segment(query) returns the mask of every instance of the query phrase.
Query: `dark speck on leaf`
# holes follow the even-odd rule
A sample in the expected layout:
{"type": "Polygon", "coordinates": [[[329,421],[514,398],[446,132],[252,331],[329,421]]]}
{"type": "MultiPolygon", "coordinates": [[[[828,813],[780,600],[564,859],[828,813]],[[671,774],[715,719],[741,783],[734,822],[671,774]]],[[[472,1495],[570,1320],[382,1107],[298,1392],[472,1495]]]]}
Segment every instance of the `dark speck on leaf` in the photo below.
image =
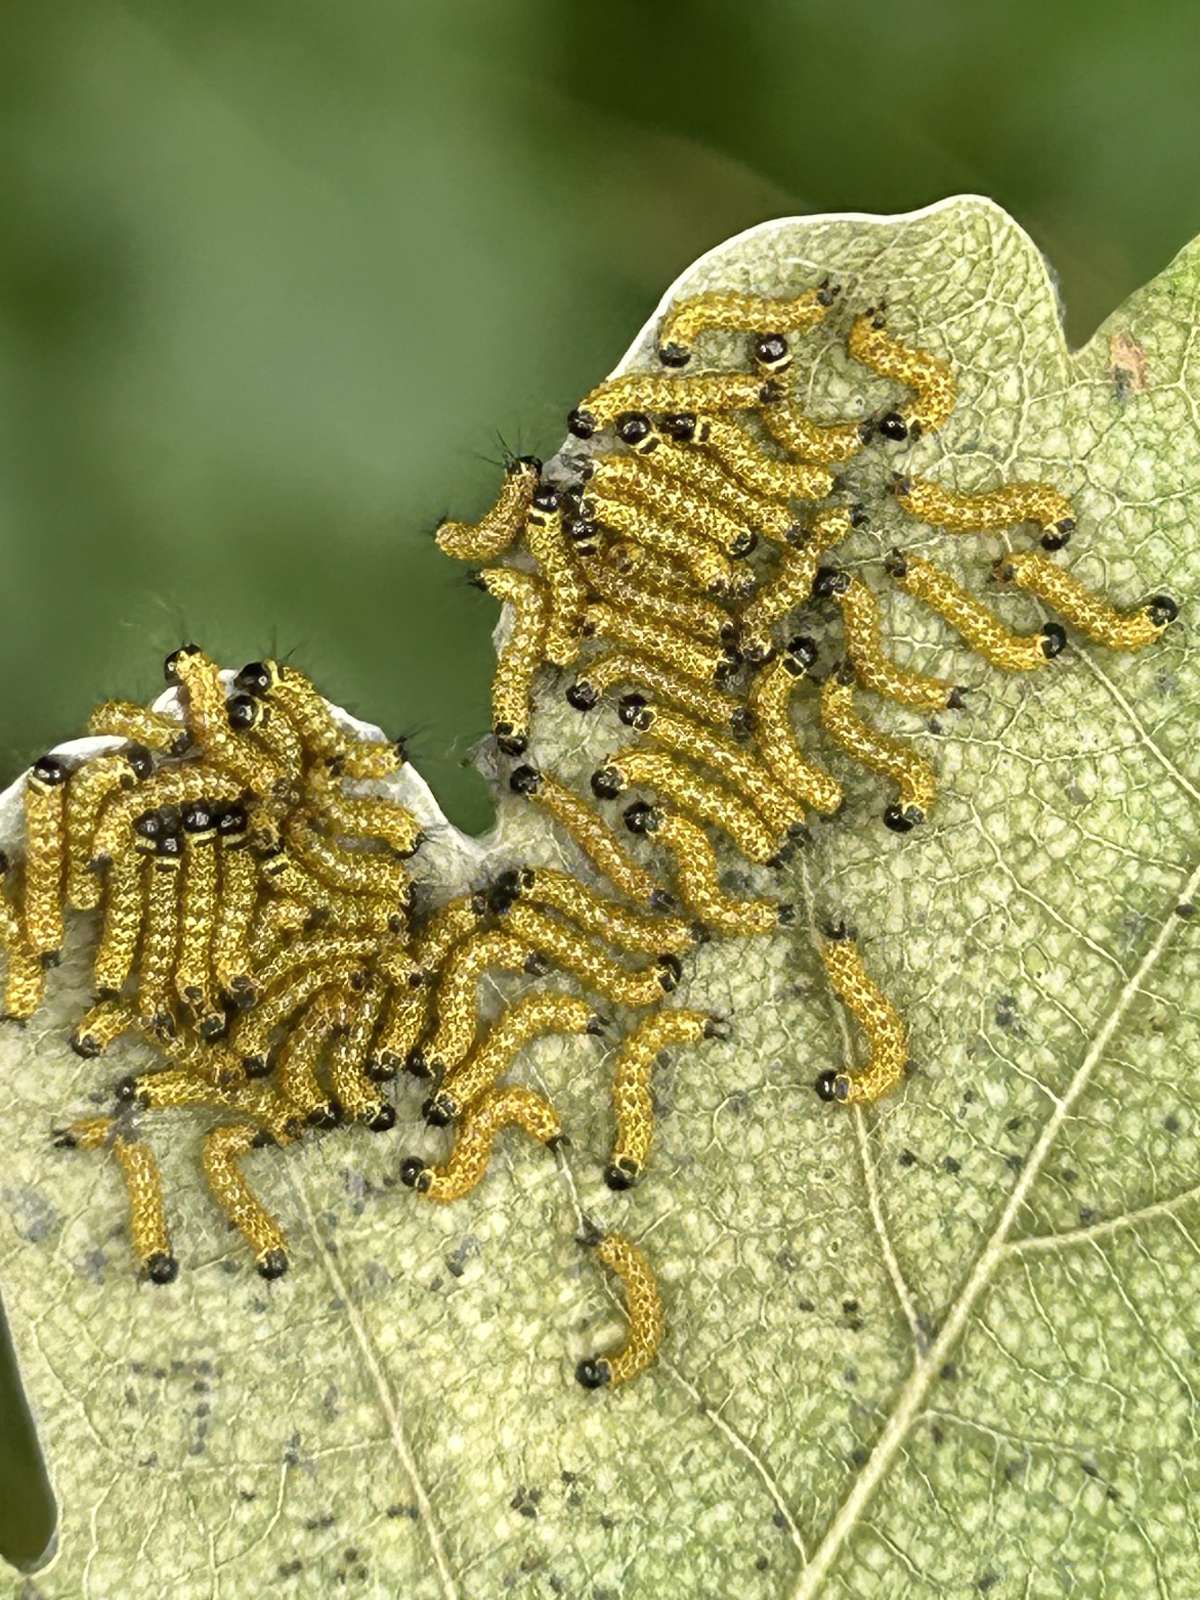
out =
{"type": "Polygon", "coordinates": [[[1015,1173],[1022,1170],[1024,1163],[1024,1159],[1021,1155],[1014,1153],[1010,1153],[1005,1159],[1006,1166],[1015,1173]]]}
{"type": "Polygon", "coordinates": [[[952,1156],[946,1155],[942,1161],[942,1166],[945,1171],[952,1175],[958,1174],[961,1170],[961,1165],[957,1159],[952,1156]]]}
{"type": "Polygon", "coordinates": [[[416,1520],[419,1514],[417,1506],[413,1504],[406,1504],[394,1503],[387,1508],[386,1515],[390,1518],[406,1517],[411,1520],[416,1520]]]}
{"type": "Polygon", "coordinates": [[[959,1374],[957,1365],[952,1362],[946,1362],[940,1369],[939,1376],[944,1380],[950,1382],[955,1381],[959,1374]]]}
{"type": "Polygon", "coordinates": [[[1115,1486],[1109,1485],[1106,1490],[1106,1498],[1111,1502],[1118,1502],[1121,1498],[1120,1490],[1115,1486]]]}
{"type": "Polygon", "coordinates": [[[930,1432],[931,1440],[935,1446],[940,1446],[944,1441],[945,1436],[943,1428],[938,1424],[931,1425],[930,1432]]]}
{"type": "Polygon", "coordinates": [[[770,1565],[769,1559],[766,1555],[760,1554],[756,1559],[755,1565],[757,1571],[764,1572],[768,1570],[770,1565]]]}
{"type": "Polygon", "coordinates": [[[788,1527],[788,1520],[785,1514],[781,1511],[776,1511],[771,1518],[776,1528],[785,1531],[788,1527]]]}
{"type": "Polygon", "coordinates": [[[858,1375],[855,1367],[851,1366],[845,1369],[843,1373],[843,1381],[848,1385],[852,1385],[856,1384],[858,1375]]]}
{"type": "Polygon", "coordinates": [[[775,1259],[778,1265],[788,1272],[796,1270],[801,1264],[795,1253],[785,1247],[778,1252],[775,1259]]]}
{"type": "Polygon", "coordinates": [[[1093,1208],[1089,1206],[1084,1206],[1079,1209],[1079,1221],[1082,1226],[1089,1226],[1097,1220],[1098,1212],[1093,1208]]]}
{"type": "Polygon", "coordinates": [[[323,1514],[306,1519],[303,1525],[307,1531],[317,1531],[327,1529],[334,1525],[335,1519],[331,1513],[323,1513],[323,1514]]]}
{"type": "Polygon", "coordinates": [[[859,1309],[859,1302],[854,1299],[844,1299],[842,1302],[842,1309],[845,1314],[850,1315],[856,1313],[859,1309]]]}
{"type": "Polygon", "coordinates": [[[1004,995],[997,1000],[994,1014],[997,1025],[1006,1029],[1012,1028],[1015,1022],[1017,1013],[1017,1005],[1015,997],[1008,995],[1004,995]]]}
{"type": "Polygon", "coordinates": [[[869,1458],[869,1452],[864,1446],[857,1446],[850,1452],[850,1460],[853,1465],[860,1468],[866,1465],[869,1458]]]}
{"type": "Polygon", "coordinates": [[[897,1158],[899,1165],[906,1168],[912,1167],[916,1162],[917,1158],[911,1150],[905,1148],[899,1154],[897,1158]]]}
{"type": "Polygon", "coordinates": [[[576,1484],[580,1481],[581,1475],[572,1471],[563,1468],[560,1473],[561,1481],[568,1486],[576,1484]]]}
{"type": "Polygon", "coordinates": [[[251,1503],[258,1498],[258,1492],[252,1489],[240,1488],[238,1492],[239,1499],[244,1503],[251,1503]]]}
{"type": "Polygon", "coordinates": [[[1089,1476],[1093,1478],[1099,1477],[1099,1470],[1095,1463],[1085,1458],[1081,1460],[1080,1464],[1083,1471],[1089,1476]]]}
{"type": "Polygon", "coordinates": [[[798,1310],[803,1313],[811,1313],[815,1308],[813,1302],[806,1298],[800,1298],[796,1303],[798,1310]]]}
{"type": "Polygon", "coordinates": [[[1181,903],[1176,906],[1176,915],[1183,920],[1188,920],[1193,918],[1196,914],[1197,909],[1195,903],[1191,901],[1187,901],[1181,903]]]}
{"type": "Polygon", "coordinates": [[[615,1528],[617,1524],[615,1519],[606,1513],[601,1513],[598,1519],[601,1527],[608,1531],[610,1531],[615,1528]]]}
{"type": "Polygon", "coordinates": [[[1163,1127],[1168,1133],[1173,1135],[1179,1133],[1181,1125],[1177,1116],[1173,1113],[1169,1113],[1163,1120],[1163,1127]]]}
{"type": "Polygon", "coordinates": [[[980,1575],[976,1581],[976,1588],[981,1593],[986,1593],[993,1589],[1000,1581],[1000,1575],[990,1570],[980,1575]]]}
{"type": "Polygon", "coordinates": [[[1020,1130],[1024,1124],[1024,1118],[1021,1116],[1015,1116],[1007,1121],[1005,1125],[1007,1132],[1014,1133],[1020,1130]]]}
{"type": "Polygon", "coordinates": [[[1078,1175],[1075,1169],[1068,1168],[1064,1168],[1060,1175],[1064,1183],[1071,1185],[1077,1181],[1078,1175]]]}
{"type": "Polygon", "coordinates": [[[277,1570],[280,1578],[284,1579],[298,1575],[303,1569],[303,1562],[299,1559],[294,1559],[288,1562],[280,1564],[277,1570]]]}

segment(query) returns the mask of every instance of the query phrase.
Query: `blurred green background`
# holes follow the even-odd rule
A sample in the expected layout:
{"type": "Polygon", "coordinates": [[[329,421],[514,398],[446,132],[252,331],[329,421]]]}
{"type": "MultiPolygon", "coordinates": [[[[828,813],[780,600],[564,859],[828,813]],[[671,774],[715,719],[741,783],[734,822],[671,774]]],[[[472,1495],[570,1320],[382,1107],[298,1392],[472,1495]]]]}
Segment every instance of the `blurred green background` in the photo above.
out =
{"type": "MultiPolygon", "coordinates": [[[[427,536],[443,513],[478,514],[494,491],[502,445],[550,453],[569,405],[612,364],[679,269],[724,237],[769,216],[842,209],[899,212],[966,189],[993,195],[1031,231],[1059,274],[1074,342],[1200,229],[1193,3],[965,4],[920,0],[889,8],[862,0],[569,6],[549,0],[445,0],[428,6],[368,0],[57,0],[4,6],[0,68],[0,573],[0,780],[77,727],[97,697],[156,693],[163,653],[190,636],[228,663],[290,650],[332,697],[394,731],[415,731],[418,757],[453,819],[472,829],[487,823],[488,799],[462,759],[486,726],[492,604],[464,585],[427,536]]],[[[44,1546],[52,1520],[13,1380],[0,1348],[0,1552],[30,1562],[44,1546]]]]}

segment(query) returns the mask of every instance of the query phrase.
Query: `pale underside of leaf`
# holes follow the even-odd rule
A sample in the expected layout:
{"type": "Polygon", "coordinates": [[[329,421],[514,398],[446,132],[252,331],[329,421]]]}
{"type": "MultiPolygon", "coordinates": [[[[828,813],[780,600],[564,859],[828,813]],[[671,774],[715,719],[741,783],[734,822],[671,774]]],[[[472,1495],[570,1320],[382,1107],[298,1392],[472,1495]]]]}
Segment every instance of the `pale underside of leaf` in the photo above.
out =
{"type": "MultiPolygon", "coordinates": [[[[9,1592],[44,1597],[329,1595],[490,1596],[683,1597],[1193,1596],[1200,1567],[1197,1343],[1200,1332],[1200,1003],[1193,904],[1200,905],[1200,684],[1189,618],[1200,590],[1200,375],[1195,358],[1200,255],[1194,246],[1071,355],[1042,258],[1020,229],[991,203],[967,197],[901,219],[819,217],[769,224],[705,256],[669,293],[723,284],[783,294],[833,271],[853,309],[886,294],[895,324],[955,361],[963,400],[946,432],[897,457],[874,445],[848,475],[874,516],[855,553],[870,569],[898,541],[928,549],[981,584],[997,541],[946,539],[904,521],[881,487],[898,462],[967,489],[1015,476],[1047,476],[1077,498],[1076,569],[1127,602],[1168,587],[1185,610],[1162,644],[1135,659],[1077,650],[1053,672],[1006,682],[970,660],[914,601],[884,599],[898,654],[978,688],[969,711],[925,736],[944,777],[936,821],[901,841],[881,829],[879,787],[846,768],[851,802],[794,871],[802,931],[752,945],[703,947],[679,997],[733,1016],[736,1035],[661,1071],[655,1161],[642,1189],[616,1198],[599,1181],[610,1135],[605,1048],[593,1041],[538,1045],[524,1070],[556,1098],[574,1143],[560,1162],[514,1141],[472,1199],[444,1210],[422,1204],[396,1180],[400,1154],[435,1147],[417,1127],[418,1090],[401,1088],[400,1132],[383,1139],[356,1128],[253,1163],[253,1176],[293,1237],[294,1272],[266,1287],[208,1206],[197,1177],[198,1126],[160,1139],[184,1272],[168,1291],[134,1282],[117,1177],[106,1163],[47,1148],[51,1122],[103,1100],[129,1062],[79,1063],[63,1039],[87,986],[80,940],[36,1021],[1,1043],[7,1138],[0,1179],[0,1283],[61,1508],[52,1561],[9,1592]],[[871,967],[911,1020],[915,1072],[901,1093],[872,1112],[843,1114],[811,1094],[816,1071],[862,1053],[820,978],[813,931],[830,914],[857,922],[871,967]],[[670,1320],[663,1362],[625,1392],[586,1396],[572,1379],[574,1361],[620,1331],[616,1304],[573,1237],[585,1213],[620,1225],[645,1244],[661,1272],[670,1320]]],[[[535,756],[577,780],[622,736],[611,712],[579,718],[547,680],[535,756]]],[[[817,416],[863,415],[887,398],[826,342],[803,395],[817,416]]],[[[560,854],[523,803],[505,796],[486,862],[560,854]]],[[[484,869],[445,836],[439,881],[484,869]]],[[[625,360],[647,360],[652,324],[625,360]]]]}

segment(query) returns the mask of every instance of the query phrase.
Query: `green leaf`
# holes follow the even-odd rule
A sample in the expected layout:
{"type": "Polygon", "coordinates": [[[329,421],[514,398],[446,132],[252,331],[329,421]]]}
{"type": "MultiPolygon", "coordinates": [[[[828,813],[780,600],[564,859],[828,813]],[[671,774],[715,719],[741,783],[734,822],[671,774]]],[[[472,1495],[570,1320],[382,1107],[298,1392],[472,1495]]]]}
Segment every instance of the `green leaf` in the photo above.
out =
{"type": "MultiPolygon", "coordinates": [[[[1083,648],[1036,678],[1004,680],[961,652],[918,605],[879,586],[897,653],[977,687],[968,711],[927,736],[945,785],[932,825],[900,840],[880,827],[881,788],[849,768],[847,812],[819,828],[796,879],[803,933],[700,950],[680,998],[728,1011],[737,1033],[661,1070],[658,1145],[644,1187],[613,1197],[599,1179],[610,1134],[605,1059],[594,1041],[537,1047],[527,1070],[561,1105],[573,1143],[561,1166],[514,1140],[468,1202],[436,1209],[397,1184],[398,1154],[427,1147],[413,1115],[387,1140],[356,1129],[253,1162],[252,1177],[291,1232],[293,1273],[265,1287],[201,1193],[195,1129],[160,1141],[184,1272],[168,1290],[136,1284],[124,1239],[123,1199],[112,1164],[47,1147],[49,1124],[102,1098],[120,1068],[77,1062],[62,1039],[86,985],[77,950],[43,1015],[1,1047],[7,1104],[0,1270],[13,1337],[62,1509],[57,1553],[11,1593],[42,1597],[365,1593],[428,1597],[666,1597],[1189,1596],[1197,1573],[1200,1104],[1195,904],[1200,903],[1197,655],[1187,623],[1200,578],[1195,332],[1200,253],[1192,246],[1073,355],[1065,348],[1051,278],[1031,241],[992,203],[967,197],[901,219],[819,218],[769,224],[705,256],[671,292],[726,282],[780,293],[835,272],[852,309],[886,294],[895,324],[953,358],[963,390],[952,424],[902,456],[873,445],[847,480],[874,514],[857,554],[872,564],[894,543],[933,544],[882,492],[899,461],[967,489],[1022,475],[1047,476],[1077,498],[1073,567],[1126,603],[1165,587],[1185,608],[1160,645],[1133,659],[1083,648]],[[811,1079],[863,1049],[823,985],[812,928],[843,913],[860,926],[867,963],[910,1019],[915,1072],[900,1093],[868,1113],[820,1104],[811,1079]],[[626,1391],[584,1394],[572,1366],[622,1326],[596,1267],[571,1239],[588,1213],[642,1238],[661,1274],[670,1323],[662,1361],[626,1391]]],[[[544,705],[537,758],[577,778],[619,737],[615,717],[568,712],[556,686],[544,705]]],[[[818,415],[852,415],[888,397],[821,341],[804,393],[818,415]]],[[[555,855],[532,809],[505,798],[495,852],[555,855]]],[[[998,544],[938,538],[939,557],[982,579],[998,544]]]]}

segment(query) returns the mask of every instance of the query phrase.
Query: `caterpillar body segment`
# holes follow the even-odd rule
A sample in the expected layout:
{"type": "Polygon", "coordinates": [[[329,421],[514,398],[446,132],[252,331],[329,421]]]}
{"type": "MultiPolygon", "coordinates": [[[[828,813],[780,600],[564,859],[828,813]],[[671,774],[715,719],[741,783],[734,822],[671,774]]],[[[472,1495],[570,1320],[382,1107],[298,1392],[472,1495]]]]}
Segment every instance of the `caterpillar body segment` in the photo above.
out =
{"type": "Polygon", "coordinates": [[[1077,524],[1072,500],[1049,484],[1016,481],[982,493],[961,493],[926,479],[897,475],[892,479],[891,490],[902,509],[919,520],[953,533],[993,532],[1030,522],[1042,530],[1041,543],[1046,550],[1058,550],[1067,544],[1077,524]]]}
{"type": "Polygon", "coordinates": [[[689,363],[696,340],[710,330],[766,335],[806,334],[823,322],[841,289],[827,280],[789,300],[732,291],[712,290],[680,302],[664,316],[658,335],[658,357],[664,365],[676,369],[689,363]]]}
{"type": "Polygon", "coordinates": [[[383,1015],[364,1068],[367,1076],[377,1083],[389,1082],[405,1066],[426,1032],[432,1011],[432,991],[428,986],[420,988],[400,988],[393,985],[388,989],[383,1015]]]}
{"type": "Polygon", "coordinates": [[[564,1136],[561,1123],[551,1104],[537,1092],[520,1085],[508,1085],[487,1092],[464,1108],[458,1121],[454,1143],[447,1160],[437,1166],[429,1166],[416,1157],[408,1158],[401,1167],[401,1179],[418,1193],[431,1200],[444,1203],[459,1199],[472,1191],[485,1174],[497,1136],[507,1127],[518,1126],[536,1142],[552,1147],[564,1136]]]}
{"type": "Polygon", "coordinates": [[[112,1139],[112,1149],[122,1174],[129,1205],[131,1241],[140,1272],[151,1282],[162,1285],[172,1282],[178,1274],[178,1265],[172,1250],[166,1214],[161,1174],[158,1163],[148,1144],[141,1140],[118,1134],[112,1139]]]}
{"type": "Polygon", "coordinates": [[[776,382],[757,374],[716,372],[683,377],[660,374],[634,374],[607,380],[588,393],[566,419],[570,433],[585,440],[601,429],[613,425],[623,413],[694,411],[714,413],[755,409],[778,401],[782,394],[776,382]]]}
{"type": "MultiPolygon", "coordinates": [[[[41,1003],[46,988],[46,967],[26,941],[22,915],[5,893],[0,889],[0,948],[6,956],[6,972],[0,1021],[23,1023],[33,1015],[41,1003]]],[[[7,857],[0,851],[0,879],[8,871],[7,857]]]]}
{"type": "Polygon", "coordinates": [[[836,480],[827,467],[803,461],[785,460],[767,454],[738,423],[726,418],[694,411],[683,410],[663,417],[660,423],[667,435],[682,444],[698,446],[709,452],[727,472],[756,494],[788,501],[812,501],[824,499],[834,491],[836,480]]]}
{"type": "Polygon", "coordinates": [[[495,503],[476,523],[470,524],[446,520],[441,523],[435,534],[436,543],[444,553],[458,560],[473,562],[493,560],[507,550],[519,537],[540,479],[541,463],[536,457],[521,457],[508,460],[499,495],[495,503]]]}
{"type": "Polygon", "coordinates": [[[110,997],[97,1002],[88,1010],[72,1032],[69,1043],[74,1052],[87,1060],[100,1055],[121,1036],[138,1028],[140,1020],[135,1006],[122,998],[110,997]]]}
{"type": "Polygon", "coordinates": [[[513,620],[509,634],[499,652],[492,684],[492,731],[502,752],[517,757],[527,748],[531,713],[532,684],[546,652],[546,638],[551,602],[545,584],[534,576],[514,568],[485,568],[477,574],[480,585],[495,599],[512,606],[513,620]]]}
{"type": "Polygon", "coordinates": [[[858,714],[853,704],[855,677],[854,668],[843,661],[823,681],[821,693],[821,723],[827,734],[853,759],[870,769],[892,779],[899,789],[898,799],[884,811],[884,821],[894,832],[906,832],[928,819],[936,794],[936,779],[932,767],[905,742],[885,734],[867,724],[858,714]]]}
{"type": "Polygon", "coordinates": [[[616,1191],[630,1188],[638,1181],[647,1163],[653,1139],[654,1110],[650,1087],[653,1071],[663,1051],[673,1045],[693,1043],[729,1034],[727,1026],[710,1013],[684,1009],[662,1009],[640,1022],[621,1044],[615,1068],[612,1094],[616,1133],[611,1157],[604,1174],[607,1185],[616,1191]]]}
{"type": "Polygon", "coordinates": [[[735,899],[721,889],[716,851],[701,826],[677,812],[638,801],[625,808],[625,824],[633,832],[647,836],[666,847],[673,856],[675,886],[680,900],[705,931],[736,937],[768,934],[792,923],[794,907],[767,899],[735,899]]]}
{"type": "Polygon", "coordinates": [[[93,980],[96,991],[100,996],[117,995],[124,987],[132,970],[142,926],[145,900],[144,886],[149,874],[148,860],[154,853],[158,829],[158,814],[151,812],[139,820],[140,828],[111,861],[105,877],[104,907],[100,934],[93,962],[93,980]]]}
{"type": "Polygon", "coordinates": [[[212,1040],[225,1031],[226,1018],[219,1004],[211,958],[219,895],[219,871],[217,859],[218,817],[206,807],[197,803],[183,814],[184,857],[180,912],[178,952],[174,972],[174,987],[183,1006],[189,1011],[200,1035],[212,1040]]]}
{"type": "Polygon", "coordinates": [[[815,647],[806,636],[798,636],[767,666],[753,677],[747,700],[757,731],[756,751],[776,781],[809,807],[828,817],[838,813],[844,802],[844,793],[838,780],[800,751],[790,713],[790,701],[796,684],[815,660],[815,647]]]}
{"type": "Polygon", "coordinates": [[[651,909],[667,909],[670,897],[650,872],[636,862],[595,808],[556,779],[531,765],[516,768],[510,776],[510,787],[544,809],[575,842],[592,863],[598,873],[633,902],[651,909]]]}
{"type": "Polygon", "coordinates": [[[595,1247],[598,1257],[618,1279],[624,1292],[628,1322],[626,1341],[618,1349],[587,1358],[579,1363],[576,1370],[577,1380],[586,1388],[615,1387],[633,1380],[652,1365],[657,1356],[664,1335],[665,1321],[662,1300],[655,1276],[644,1253],[622,1234],[610,1232],[600,1238],[595,1247]]]}
{"type": "Polygon", "coordinates": [[[820,591],[835,598],[841,609],[847,653],[860,683],[871,691],[917,710],[928,712],[961,708],[965,690],[942,680],[899,667],[885,651],[878,603],[872,590],[860,579],[826,568],[817,580],[820,591]]]}
{"type": "Polygon", "coordinates": [[[385,844],[399,857],[406,859],[416,852],[423,837],[420,823],[406,808],[387,798],[346,794],[340,785],[345,765],[340,757],[314,763],[308,770],[306,798],[316,816],[338,834],[376,840],[385,844]]]}
{"type": "Polygon", "coordinates": [[[1136,652],[1155,642],[1178,613],[1177,603],[1168,595],[1157,595],[1141,606],[1127,611],[1117,610],[1068,571],[1035,552],[1016,552],[1000,559],[993,568],[998,581],[1012,583],[1043,601],[1092,642],[1113,650],[1136,652]]]}
{"type": "Polygon", "coordinates": [[[402,862],[387,854],[350,849],[323,835],[299,812],[289,817],[284,830],[287,841],[302,865],[331,889],[353,895],[369,894],[390,901],[401,912],[407,907],[411,894],[410,877],[402,862]]]}
{"type": "Polygon", "coordinates": [[[666,753],[635,746],[614,754],[592,777],[592,789],[601,797],[612,800],[629,787],[644,786],[655,790],[665,802],[702,821],[706,821],[726,832],[743,855],[757,864],[776,865],[787,855],[786,841],[768,827],[756,811],[724,786],[706,779],[666,753]]]}
{"type": "Polygon", "coordinates": [[[901,589],[930,606],[980,655],[991,665],[1008,672],[1027,672],[1041,669],[1060,654],[1066,642],[1065,630],[1058,623],[1048,623],[1036,634],[1024,634],[1013,631],[981,601],[933,563],[910,552],[893,551],[886,568],[901,589]]]}
{"type": "Polygon", "coordinates": [[[341,963],[366,963],[378,952],[379,942],[375,935],[358,933],[343,934],[318,931],[292,937],[263,962],[254,968],[251,988],[243,1003],[252,1004],[260,995],[271,991],[304,968],[341,963]]]}
{"type": "Polygon", "coordinates": [[[364,982],[363,966],[359,961],[347,960],[313,965],[301,969],[261,997],[253,1008],[239,1016],[231,1029],[230,1047],[241,1059],[246,1072],[250,1077],[262,1076],[269,1070],[268,1053],[273,1032],[308,1003],[322,989],[327,987],[342,995],[357,991],[364,982]]]}
{"type": "Polygon", "coordinates": [[[269,783],[272,794],[291,793],[303,775],[304,749],[298,733],[283,711],[278,706],[252,694],[240,693],[226,701],[226,713],[231,729],[243,736],[245,746],[251,753],[261,746],[269,766],[263,765],[260,782],[269,783]]]}
{"type": "Polygon", "coordinates": [[[210,1191],[231,1225],[242,1235],[251,1248],[259,1274],[270,1281],[286,1273],[289,1262],[286,1239],[281,1229],[254,1194],[241,1169],[240,1162],[260,1144],[262,1135],[252,1123],[222,1125],[212,1130],[204,1140],[202,1162],[210,1191]]]}
{"type": "Polygon", "coordinates": [[[348,779],[363,781],[381,781],[396,775],[407,763],[407,753],[402,739],[388,741],[353,739],[345,747],[340,757],[341,775],[348,779]]]}
{"type": "Polygon", "coordinates": [[[594,936],[629,953],[655,954],[678,953],[691,948],[696,939],[692,926],[680,918],[631,909],[607,898],[577,878],[555,869],[525,867],[503,873],[492,889],[492,903],[499,909],[507,909],[519,897],[558,911],[594,936]]]}
{"type": "Polygon", "coordinates": [[[339,988],[327,987],[317,992],[294,1021],[279,1048],[274,1077],[279,1092],[292,1114],[311,1127],[332,1127],[339,1119],[341,1106],[326,1090],[320,1078],[318,1069],[322,1055],[337,1029],[344,1027],[349,1001],[339,988]]]}
{"type": "Polygon", "coordinates": [[[891,1090],[903,1075],[908,1061],[907,1030],[899,1013],[866,972],[855,937],[842,926],[830,929],[820,948],[826,973],[836,995],[857,1020],[868,1039],[872,1051],[866,1068],[852,1076],[834,1071],[823,1072],[816,1082],[817,1093],[824,1099],[863,1104],[874,1101],[891,1090]]]}
{"type": "Polygon", "coordinates": [[[414,963],[431,979],[435,977],[450,951],[459,943],[477,931],[488,910],[487,896],[480,892],[458,896],[435,909],[414,938],[412,952],[414,963]]]}
{"type": "Polygon", "coordinates": [[[172,983],[180,932],[180,884],[183,848],[180,835],[165,832],[158,838],[146,882],[145,916],[138,972],[137,1005],[140,1020],[162,1032],[174,1031],[174,1017],[171,1000],[172,983]]]}
{"type": "Polygon", "coordinates": [[[878,422],[879,433],[891,440],[916,439],[924,433],[936,431],[950,419],[957,401],[957,383],[950,365],[930,352],[908,345],[897,339],[887,330],[885,314],[881,307],[871,307],[854,319],[848,340],[848,349],[851,356],[882,377],[896,382],[912,390],[912,398],[903,406],[884,415],[878,422]]]}
{"type": "Polygon", "coordinates": [[[538,992],[523,997],[504,1009],[481,1042],[462,1063],[450,1072],[422,1106],[426,1121],[439,1126],[446,1125],[493,1088],[513,1064],[519,1052],[536,1039],[554,1033],[573,1035],[601,1032],[603,1024],[591,1006],[582,999],[560,993],[538,992]]]}
{"type": "Polygon", "coordinates": [[[612,651],[593,657],[580,668],[579,676],[566,693],[567,702],[580,711],[590,711],[610,689],[622,684],[633,685],[652,697],[677,707],[696,720],[738,733],[749,731],[746,707],[736,695],[710,684],[705,684],[677,673],[651,656],[629,651],[612,651]]]}
{"type": "Polygon", "coordinates": [[[653,964],[640,970],[630,970],[608,956],[598,945],[564,922],[526,902],[517,899],[504,914],[505,925],[517,938],[538,951],[557,967],[572,974],[585,988],[615,1003],[635,1009],[654,1004],[676,987],[681,971],[679,959],[671,953],[662,953],[653,964]]]}
{"type": "Polygon", "coordinates": [[[233,998],[250,986],[250,958],[248,941],[259,892],[258,866],[248,847],[248,820],[244,807],[237,806],[226,809],[217,817],[219,900],[211,947],[214,980],[220,993],[233,998]]]}
{"type": "Polygon", "coordinates": [[[343,1029],[333,1041],[329,1061],[329,1076],[334,1102],[345,1119],[366,1124],[372,1131],[384,1132],[395,1124],[395,1108],[383,1099],[375,1081],[366,1070],[373,1040],[386,998],[386,986],[369,981],[362,993],[353,999],[343,1013],[343,1029]]]}

